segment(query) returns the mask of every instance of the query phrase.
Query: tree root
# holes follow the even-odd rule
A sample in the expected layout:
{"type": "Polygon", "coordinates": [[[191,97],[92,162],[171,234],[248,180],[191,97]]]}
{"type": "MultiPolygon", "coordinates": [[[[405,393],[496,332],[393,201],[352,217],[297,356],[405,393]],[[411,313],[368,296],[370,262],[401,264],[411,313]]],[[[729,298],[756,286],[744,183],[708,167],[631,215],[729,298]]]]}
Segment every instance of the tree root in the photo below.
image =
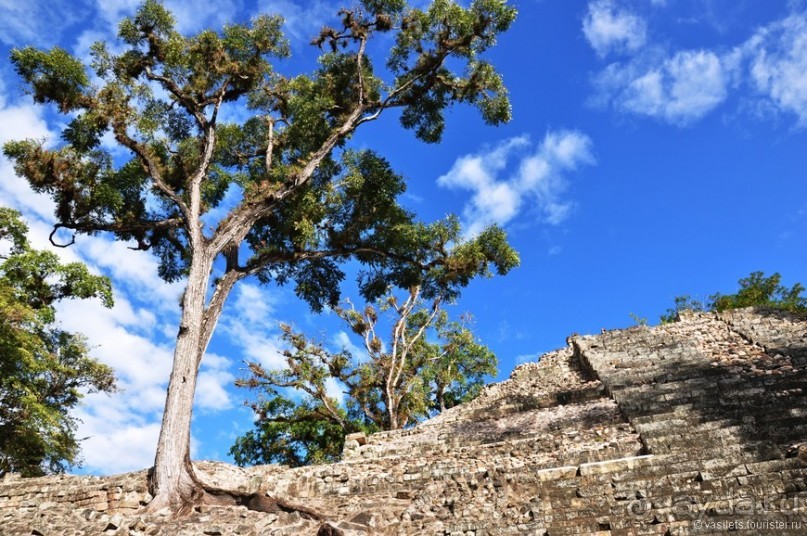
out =
{"type": "MultiPolygon", "coordinates": [[[[192,489],[181,496],[167,497],[158,493],[151,502],[144,507],[143,512],[148,514],[161,515],[169,515],[174,518],[180,519],[189,515],[194,511],[198,511],[201,506],[244,506],[250,510],[267,513],[276,513],[280,512],[297,513],[304,519],[323,522],[326,517],[314,509],[293,503],[281,497],[277,497],[261,493],[249,493],[219,488],[207,485],[196,476],[193,466],[189,464],[189,476],[193,483],[192,489]]],[[[153,475],[153,467],[149,472],[148,478],[150,482],[153,475]]]]}
{"type": "Polygon", "coordinates": [[[235,499],[236,504],[244,506],[250,510],[270,513],[283,512],[300,514],[305,519],[319,521],[323,520],[324,516],[315,510],[301,505],[294,504],[280,497],[275,497],[259,493],[246,494],[242,495],[231,492],[225,492],[235,499]]]}

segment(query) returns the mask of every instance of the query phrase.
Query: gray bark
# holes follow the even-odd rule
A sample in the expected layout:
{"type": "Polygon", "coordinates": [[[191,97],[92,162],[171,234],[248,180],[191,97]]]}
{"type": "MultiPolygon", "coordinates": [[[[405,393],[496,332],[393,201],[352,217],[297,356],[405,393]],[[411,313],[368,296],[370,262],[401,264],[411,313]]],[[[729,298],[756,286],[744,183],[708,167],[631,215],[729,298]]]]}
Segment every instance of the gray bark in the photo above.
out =
{"type": "Polygon", "coordinates": [[[182,304],[182,314],[163,416],[155,461],[155,469],[151,485],[155,499],[149,509],[154,511],[166,508],[176,509],[201,495],[202,490],[194,474],[190,459],[190,430],[193,402],[199,366],[209,339],[204,333],[205,301],[212,263],[206,256],[197,254],[193,259],[182,304]]]}

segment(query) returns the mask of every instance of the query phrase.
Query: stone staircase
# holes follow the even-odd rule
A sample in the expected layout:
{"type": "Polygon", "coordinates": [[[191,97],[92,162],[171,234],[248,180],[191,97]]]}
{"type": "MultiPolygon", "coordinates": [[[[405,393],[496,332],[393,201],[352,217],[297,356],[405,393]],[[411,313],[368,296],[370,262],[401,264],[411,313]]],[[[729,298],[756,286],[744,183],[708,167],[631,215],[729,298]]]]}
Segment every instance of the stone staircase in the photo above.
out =
{"type": "MultiPolygon", "coordinates": [[[[241,469],[221,464],[200,464],[199,472],[214,485],[281,496],[324,513],[330,525],[345,534],[433,534],[457,536],[520,534],[548,535],[739,534],[807,534],[807,446],[807,345],[807,320],[776,312],[744,310],[721,314],[687,314],[677,323],[651,328],[640,327],[570,338],[570,347],[544,355],[539,362],[517,366],[509,380],[489,386],[471,403],[452,409],[411,429],[349,438],[342,463],[298,468],[270,466],[241,469]]],[[[222,534],[316,534],[324,525],[292,513],[264,514],[238,507],[199,511],[183,522],[156,522],[136,516],[135,510],[148,500],[144,472],[114,477],[65,477],[0,482],[0,535],[9,534],[222,534]]]]}
{"type": "Polygon", "coordinates": [[[801,340],[807,340],[807,324],[778,313],[771,318],[745,310],[722,315],[692,314],[679,323],[650,329],[639,328],[574,339],[575,353],[600,380],[641,437],[648,453],[655,456],[650,480],[634,482],[633,486],[618,485],[619,497],[638,497],[656,526],[666,526],[670,532],[722,533],[730,529],[751,534],[764,533],[763,527],[806,520],[807,490],[804,485],[805,472],[799,459],[787,458],[790,448],[807,440],[806,402],[807,370],[799,357],[801,340]],[[765,507],[765,501],[780,507],[765,507]]]}

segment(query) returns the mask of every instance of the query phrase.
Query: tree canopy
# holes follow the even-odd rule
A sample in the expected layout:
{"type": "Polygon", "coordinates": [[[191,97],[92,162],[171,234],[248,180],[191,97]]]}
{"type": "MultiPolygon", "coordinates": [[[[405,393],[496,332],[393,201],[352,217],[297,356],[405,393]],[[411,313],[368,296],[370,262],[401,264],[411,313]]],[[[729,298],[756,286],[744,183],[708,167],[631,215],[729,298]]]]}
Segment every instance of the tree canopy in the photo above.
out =
{"type": "Polygon", "coordinates": [[[775,273],[766,277],[763,271],[754,271],[746,278],[741,278],[738,282],[740,288],[736,293],[723,295],[719,292],[711,295],[705,300],[695,299],[688,295],[674,297],[675,306],[661,316],[662,323],[674,322],[680,310],[709,311],[720,311],[755,306],[788,311],[798,313],[807,313],[807,299],[802,294],[806,288],[800,283],[796,283],[789,288],[781,284],[781,274],[775,273]]]}
{"type": "Polygon", "coordinates": [[[56,202],[55,242],[65,229],[75,234],[104,232],[158,256],[160,276],[167,281],[185,280],[181,317],[153,476],[151,510],[174,509],[208,498],[190,464],[190,421],[199,366],[233,285],[252,275],[264,283],[293,284],[296,293],[316,310],[338,305],[345,262],[354,261],[363,266],[357,282],[361,295],[372,302],[392,287],[421,289],[423,296],[453,298],[478,274],[509,272],[519,261],[501,229],[494,227],[465,240],[454,217],[427,225],[396,203],[406,183],[377,152],[348,146],[354,131],[395,108],[402,124],[424,142],[439,142],[445,127],[445,109],[459,102],[477,107],[486,123],[495,125],[510,119],[510,103],[501,77],[483,55],[515,19],[516,11],[503,0],[474,0],[465,7],[449,0],[436,0],[423,9],[408,6],[405,0],[365,0],[339,11],[335,25],[323,28],[312,44],[323,49],[316,69],[292,76],[277,68],[290,53],[279,16],[261,15],[250,22],[184,36],[176,30],[173,17],[158,1],[148,0],[118,27],[122,48],[95,43],[89,68],[60,48],[42,51],[29,47],[12,50],[12,62],[35,102],[52,106],[67,117],[60,144],[47,147],[42,140],[13,141],[3,147],[19,175],[56,202]],[[115,159],[105,141],[111,137],[128,157],[115,159]]]}
{"type": "Polygon", "coordinates": [[[54,253],[32,249],[27,238],[28,229],[18,212],[0,207],[0,243],[6,253],[0,254],[0,474],[14,471],[30,477],[63,470],[79,462],[79,439],[75,436],[76,420],[68,414],[88,391],[112,392],[115,384],[113,370],[89,357],[88,350],[82,335],[61,330],[56,322],[55,303],[61,299],[99,297],[107,307],[113,305],[109,281],[103,277],[91,275],[81,263],[61,264],[54,253]]]}
{"type": "Polygon", "coordinates": [[[249,363],[250,377],[237,381],[238,385],[258,390],[258,400],[250,404],[257,416],[255,429],[238,438],[231,451],[239,465],[259,463],[284,463],[292,466],[339,460],[345,434],[358,431],[371,432],[403,428],[476,396],[486,377],[496,374],[497,360],[494,354],[477,340],[470,329],[471,317],[465,314],[457,321],[450,321],[439,297],[427,305],[422,298],[419,288],[412,288],[403,301],[390,294],[376,306],[369,304],[358,310],[349,302],[334,310],[360,341],[362,356],[347,347],[333,353],[323,345],[283,324],[283,338],[290,348],[284,352],[287,367],[269,371],[257,363],[249,363]],[[343,406],[328,387],[342,389],[346,400],[343,406]],[[389,321],[389,338],[381,335],[386,316],[389,321]]]}

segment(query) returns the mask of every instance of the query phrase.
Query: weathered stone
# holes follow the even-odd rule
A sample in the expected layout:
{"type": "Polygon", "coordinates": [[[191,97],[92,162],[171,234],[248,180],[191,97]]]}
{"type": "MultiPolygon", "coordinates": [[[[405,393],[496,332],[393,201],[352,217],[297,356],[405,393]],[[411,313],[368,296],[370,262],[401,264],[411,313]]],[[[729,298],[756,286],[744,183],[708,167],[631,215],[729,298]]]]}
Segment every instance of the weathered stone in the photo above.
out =
{"type": "Polygon", "coordinates": [[[807,321],[786,314],[749,309],[718,314],[682,313],[680,322],[652,328],[620,330],[570,338],[570,347],[542,356],[538,362],[518,366],[507,381],[487,386],[478,398],[410,429],[347,437],[343,463],[291,469],[280,465],[240,468],[214,462],[195,462],[197,473],[208,485],[317,512],[324,520],[277,508],[268,512],[249,510],[244,506],[203,506],[179,521],[136,514],[149,500],[145,471],[110,477],[62,476],[28,479],[6,474],[0,483],[0,535],[113,534],[187,536],[205,534],[281,535],[450,534],[482,536],[496,534],[673,534],[722,531],[695,521],[805,522],[795,532],[807,529],[807,410],[804,406],[807,372],[807,321]]]}

